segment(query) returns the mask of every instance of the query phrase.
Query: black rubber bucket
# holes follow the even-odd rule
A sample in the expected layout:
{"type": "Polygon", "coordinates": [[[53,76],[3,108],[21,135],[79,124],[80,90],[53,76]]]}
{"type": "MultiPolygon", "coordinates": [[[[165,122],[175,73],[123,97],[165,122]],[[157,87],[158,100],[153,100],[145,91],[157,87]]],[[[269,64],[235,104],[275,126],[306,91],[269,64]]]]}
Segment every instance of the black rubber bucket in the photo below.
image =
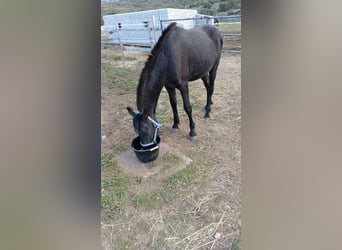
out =
{"type": "Polygon", "coordinates": [[[157,141],[158,142],[148,147],[142,147],[140,144],[140,138],[139,136],[132,140],[131,147],[132,149],[135,153],[137,157],[141,162],[145,163],[153,161],[158,157],[159,153],[159,145],[161,140],[159,136],[158,135],[156,139],[157,141]]]}

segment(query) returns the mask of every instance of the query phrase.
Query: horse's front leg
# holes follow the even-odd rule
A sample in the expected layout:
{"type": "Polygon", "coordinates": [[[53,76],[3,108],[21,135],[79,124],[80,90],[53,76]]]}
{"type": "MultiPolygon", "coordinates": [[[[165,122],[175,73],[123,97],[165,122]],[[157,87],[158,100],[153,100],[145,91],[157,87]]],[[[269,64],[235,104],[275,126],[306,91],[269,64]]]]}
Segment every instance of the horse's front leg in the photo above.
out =
{"type": "Polygon", "coordinates": [[[186,81],[185,83],[181,83],[179,86],[179,89],[181,93],[183,101],[183,105],[184,109],[188,116],[189,120],[190,131],[189,136],[192,137],[196,136],[195,128],[195,124],[192,118],[192,108],[190,104],[189,95],[188,83],[186,81]]]}
{"type": "Polygon", "coordinates": [[[176,129],[179,128],[179,119],[177,107],[176,93],[175,88],[170,87],[166,87],[167,91],[168,91],[170,103],[173,111],[174,120],[174,124],[173,124],[172,128],[176,129]]]}

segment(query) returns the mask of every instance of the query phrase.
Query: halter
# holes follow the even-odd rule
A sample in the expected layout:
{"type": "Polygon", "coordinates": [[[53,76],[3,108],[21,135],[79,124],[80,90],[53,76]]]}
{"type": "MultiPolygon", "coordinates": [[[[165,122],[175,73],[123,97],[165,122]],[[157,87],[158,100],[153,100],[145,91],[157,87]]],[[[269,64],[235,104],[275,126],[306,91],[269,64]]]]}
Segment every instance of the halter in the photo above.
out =
{"type": "Polygon", "coordinates": [[[140,141],[140,145],[143,147],[147,147],[153,145],[157,143],[157,137],[158,129],[162,127],[162,125],[157,122],[149,116],[148,115],[148,119],[151,121],[154,128],[154,136],[152,142],[144,144],[140,141]]]}

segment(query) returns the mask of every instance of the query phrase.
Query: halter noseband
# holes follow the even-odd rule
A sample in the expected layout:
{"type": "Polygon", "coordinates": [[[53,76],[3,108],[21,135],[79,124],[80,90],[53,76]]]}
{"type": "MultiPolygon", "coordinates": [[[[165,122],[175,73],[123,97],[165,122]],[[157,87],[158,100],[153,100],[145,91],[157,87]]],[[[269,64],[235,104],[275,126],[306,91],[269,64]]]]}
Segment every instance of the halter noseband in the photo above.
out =
{"type": "Polygon", "coordinates": [[[157,143],[157,137],[158,129],[162,127],[162,125],[157,122],[149,116],[148,115],[148,119],[151,121],[154,128],[154,136],[152,142],[144,144],[140,141],[140,145],[143,147],[147,147],[153,145],[157,143]]]}

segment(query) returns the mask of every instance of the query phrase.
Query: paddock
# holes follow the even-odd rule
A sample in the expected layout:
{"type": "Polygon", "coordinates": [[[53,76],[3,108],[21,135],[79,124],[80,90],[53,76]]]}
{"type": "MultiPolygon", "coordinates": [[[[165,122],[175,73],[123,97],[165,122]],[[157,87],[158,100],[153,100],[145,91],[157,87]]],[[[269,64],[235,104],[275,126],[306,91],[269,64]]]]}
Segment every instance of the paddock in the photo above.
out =
{"type": "MultiPolygon", "coordinates": [[[[132,127],[132,117],[127,113],[126,106],[135,107],[137,85],[140,72],[149,53],[133,51],[125,51],[124,58],[118,48],[108,48],[101,51],[102,83],[101,82],[102,175],[101,201],[102,207],[102,245],[104,249],[232,249],[240,243],[241,222],[241,54],[223,53],[217,73],[212,110],[210,119],[204,119],[203,115],[206,102],[206,91],[201,80],[189,83],[190,99],[193,109],[193,116],[196,123],[197,135],[193,140],[188,140],[188,118],[183,110],[179,108],[180,129],[176,130],[172,129],[173,117],[166,90],[161,91],[156,113],[158,120],[164,126],[159,130],[162,141],[165,145],[163,155],[154,162],[135,166],[139,170],[144,169],[143,173],[125,167],[130,156],[130,142],[136,135],[132,127]]],[[[177,92],[179,107],[183,107],[179,92],[177,92]]]]}

